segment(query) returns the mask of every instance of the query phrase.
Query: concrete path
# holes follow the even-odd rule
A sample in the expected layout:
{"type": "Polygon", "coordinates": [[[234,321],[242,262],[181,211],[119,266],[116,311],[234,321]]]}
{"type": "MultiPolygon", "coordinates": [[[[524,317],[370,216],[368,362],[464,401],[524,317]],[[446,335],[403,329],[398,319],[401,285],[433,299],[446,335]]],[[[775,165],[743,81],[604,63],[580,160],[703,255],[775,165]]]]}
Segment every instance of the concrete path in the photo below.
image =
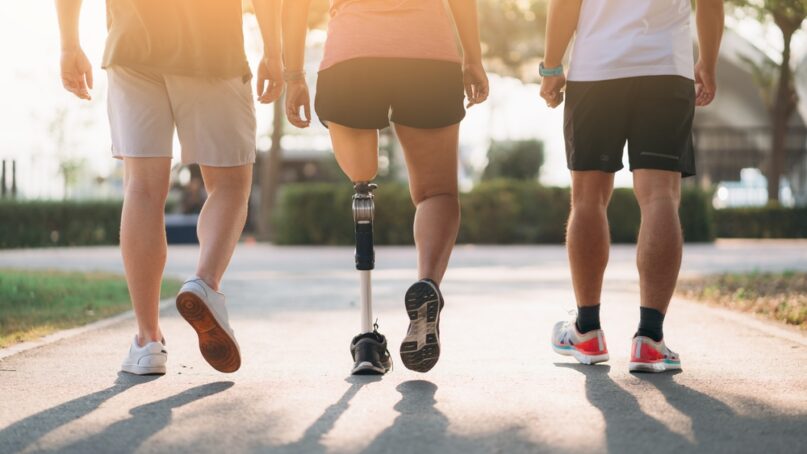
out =
{"type": "MultiPolygon", "coordinates": [[[[0,360],[0,453],[53,451],[83,453],[104,452],[456,453],[583,452],[803,452],[807,443],[807,335],[750,317],[684,301],[674,301],[664,330],[670,346],[681,354],[685,371],[674,375],[632,375],[627,372],[629,342],[638,320],[638,293],[632,246],[616,246],[612,255],[602,313],[612,359],[606,366],[583,367],[550,351],[549,329],[574,306],[563,247],[458,247],[443,287],[447,302],[442,325],[443,357],[428,375],[408,371],[399,364],[398,347],[407,325],[401,297],[414,277],[415,252],[410,248],[379,248],[374,278],[377,313],[382,331],[388,335],[397,368],[381,380],[350,378],[349,341],[358,329],[358,288],[350,248],[284,248],[244,245],[238,250],[224,286],[244,358],[242,369],[231,376],[217,373],[202,360],[194,334],[172,307],[163,312],[169,351],[169,374],[159,378],[139,378],[117,372],[134,331],[131,319],[0,360]]],[[[686,248],[685,274],[735,270],[807,269],[807,242],[723,242],[686,248]]],[[[0,267],[121,270],[115,248],[0,252],[0,267]]],[[[196,253],[192,247],[171,247],[168,272],[182,277],[192,272],[196,253]]]]}

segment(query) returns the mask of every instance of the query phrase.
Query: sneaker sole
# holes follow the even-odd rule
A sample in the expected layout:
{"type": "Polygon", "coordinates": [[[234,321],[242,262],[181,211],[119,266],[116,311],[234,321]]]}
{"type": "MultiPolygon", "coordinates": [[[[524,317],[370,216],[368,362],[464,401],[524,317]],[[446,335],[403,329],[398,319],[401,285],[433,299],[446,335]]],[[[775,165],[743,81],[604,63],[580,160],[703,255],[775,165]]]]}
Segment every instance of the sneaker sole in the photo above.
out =
{"type": "Polygon", "coordinates": [[[352,375],[384,375],[389,371],[385,368],[373,365],[370,361],[364,361],[354,366],[351,372],[352,375]]]}
{"type": "Polygon", "coordinates": [[[124,372],[136,375],[166,375],[166,367],[164,366],[147,367],[130,365],[132,366],[122,366],[121,369],[124,372]]]}
{"type": "Polygon", "coordinates": [[[407,335],[402,342],[400,348],[400,354],[402,362],[408,369],[419,372],[426,372],[432,369],[438,361],[440,354],[439,331],[440,303],[436,289],[430,284],[426,282],[420,282],[410,287],[405,296],[405,304],[410,323],[407,335]]]}
{"type": "Polygon", "coordinates": [[[241,364],[240,352],[235,341],[222,327],[206,304],[194,292],[182,292],[177,296],[176,305],[181,316],[188,322],[198,335],[200,351],[207,362],[215,369],[221,372],[229,373],[237,371],[241,364]]]}
{"type": "Polygon", "coordinates": [[[557,347],[553,344],[552,346],[554,351],[559,354],[565,356],[571,356],[575,358],[579,363],[587,365],[592,365],[608,361],[610,358],[608,353],[603,354],[599,355],[587,355],[580,352],[574,349],[569,350],[567,349],[561,349],[557,347]]]}
{"type": "Polygon", "coordinates": [[[681,370],[681,367],[680,363],[672,363],[658,362],[654,363],[636,362],[629,362],[629,372],[650,373],[659,373],[669,371],[681,370]]]}

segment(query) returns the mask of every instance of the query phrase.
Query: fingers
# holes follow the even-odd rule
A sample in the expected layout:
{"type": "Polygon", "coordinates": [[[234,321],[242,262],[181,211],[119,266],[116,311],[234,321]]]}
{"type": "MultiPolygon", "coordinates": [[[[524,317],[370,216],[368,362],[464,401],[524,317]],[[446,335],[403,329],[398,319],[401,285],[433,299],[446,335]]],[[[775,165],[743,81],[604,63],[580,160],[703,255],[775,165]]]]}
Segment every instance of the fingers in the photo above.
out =
{"type": "Polygon", "coordinates": [[[268,86],[258,97],[259,102],[263,104],[269,104],[276,101],[281,96],[284,85],[282,81],[267,80],[265,81],[268,86]]]}
{"type": "Polygon", "coordinates": [[[708,75],[704,76],[700,71],[696,71],[695,76],[695,87],[696,91],[695,98],[695,105],[698,107],[703,107],[709,105],[714,99],[716,92],[716,84],[714,83],[714,79],[710,78],[708,75]]]}
{"type": "Polygon", "coordinates": [[[62,74],[62,83],[64,88],[79,98],[86,100],[91,100],[91,97],[87,88],[84,77],[82,75],[74,74],[62,74]]]}
{"type": "Polygon", "coordinates": [[[263,77],[259,75],[256,79],[256,91],[258,100],[260,101],[264,93],[265,87],[267,80],[263,77]]]}
{"type": "Polygon", "coordinates": [[[468,101],[466,108],[469,108],[475,105],[480,104],[486,101],[489,95],[489,86],[487,82],[480,83],[474,83],[466,84],[465,87],[466,97],[468,101]]]}
{"type": "Polygon", "coordinates": [[[93,89],[93,74],[92,69],[90,66],[85,72],[84,77],[87,85],[89,89],[93,89]]]}
{"type": "Polygon", "coordinates": [[[563,93],[559,90],[541,90],[540,96],[546,101],[547,107],[554,108],[558,107],[563,101],[563,93]]]}
{"type": "Polygon", "coordinates": [[[307,128],[310,124],[310,103],[306,101],[304,102],[297,102],[293,101],[287,101],[286,106],[286,114],[290,123],[296,127],[301,128],[307,128]],[[300,109],[301,105],[304,109],[306,118],[301,118],[300,113],[300,109]]]}
{"type": "Polygon", "coordinates": [[[715,95],[715,91],[713,87],[708,87],[704,84],[697,84],[696,87],[696,95],[695,104],[699,107],[703,107],[709,105],[714,99],[715,95]]]}

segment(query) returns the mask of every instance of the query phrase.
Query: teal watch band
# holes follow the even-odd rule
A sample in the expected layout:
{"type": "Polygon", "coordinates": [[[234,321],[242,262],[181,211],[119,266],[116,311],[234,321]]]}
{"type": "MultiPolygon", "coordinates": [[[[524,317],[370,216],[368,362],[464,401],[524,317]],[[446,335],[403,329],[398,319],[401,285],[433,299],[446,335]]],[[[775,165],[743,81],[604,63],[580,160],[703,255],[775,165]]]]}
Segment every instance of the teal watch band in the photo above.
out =
{"type": "Polygon", "coordinates": [[[562,64],[556,67],[552,68],[546,68],[542,61],[539,66],[539,75],[542,77],[553,77],[560,76],[564,74],[564,68],[562,64]]]}

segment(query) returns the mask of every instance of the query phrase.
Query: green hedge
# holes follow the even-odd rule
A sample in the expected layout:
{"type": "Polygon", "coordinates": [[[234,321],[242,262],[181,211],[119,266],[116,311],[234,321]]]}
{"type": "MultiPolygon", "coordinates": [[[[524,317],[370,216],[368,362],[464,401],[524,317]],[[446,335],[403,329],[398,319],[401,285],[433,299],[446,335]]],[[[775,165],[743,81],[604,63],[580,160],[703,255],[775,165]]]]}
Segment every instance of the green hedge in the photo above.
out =
{"type": "Polygon", "coordinates": [[[0,205],[0,249],[9,248],[117,244],[119,240],[121,201],[74,202],[70,201],[17,201],[1,200],[0,205]]]}
{"type": "MultiPolygon", "coordinates": [[[[563,243],[569,203],[569,189],[544,187],[532,181],[494,180],[478,184],[472,191],[461,195],[463,217],[458,242],[482,244],[504,244],[563,243]]],[[[118,244],[121,203],[117,201],[77,202],[49,201],[0,201],[0,249],[30,247],[97,245],[118,244]]],[[[347,184],[324,183],[316,184],[287,184],[282,190],[275,219],[276,240],[278,244],[353,245],[353,224],[350,206],[353,189],[347,184]]],[[[696,190],[684,190],[680,209],[685,239],[691,242],[712,240],[716,236],[724,238],[807,238],[807,208],[749,208],[714,210],[710,209],[710,195],[696,190]]],[[[385,183],[377,190],[376,219],[376,244],[412,244],[412,222],[414,214],[407,187],[403,184],[385,183]]],[[[637,235],[640,217],[638,206],[630,189],[616,189],[608,210],[613,242],[634,242],[637,235]]]]}
{"type": "Polygon", "coordinates": [[[758,208],[743,208],[723,209],[715,211],[715,222],[717,235],[722,238],[807,238],[807,207],[797,208],[769,207],[760,207],[758,208]]]}
{"type": "MultiPolygon", "coordinates": [[[[480,183],[469,192],[461,195],[462,219],[458,241],[462,243],[491,244],[563,243],[569,208],[569,189],[544,187],[533,181],[493,180],[480,183]]],[[[320,244],[343,245],[353,244],[353,224],[350,206],[353,190],[348,184],[312,184],[286,185],[281,193],[278,212],[275,218],[276,242],[280,244],[320,244]]],[[[406,185],[386,183],[376,193],[376,244],[412,244],[411,228],[414,212],[406,185]]],[[[685,238],[690,242],[711,241],[714,237],[710,196],[697,190],[685,190],[682,196],[681,215],[685,238]]],[[[614,242],[634,242],[638,232],[640,217],[638,205],[630,189],[616,189],[609,207],[612,238],[614,242]]]]}

